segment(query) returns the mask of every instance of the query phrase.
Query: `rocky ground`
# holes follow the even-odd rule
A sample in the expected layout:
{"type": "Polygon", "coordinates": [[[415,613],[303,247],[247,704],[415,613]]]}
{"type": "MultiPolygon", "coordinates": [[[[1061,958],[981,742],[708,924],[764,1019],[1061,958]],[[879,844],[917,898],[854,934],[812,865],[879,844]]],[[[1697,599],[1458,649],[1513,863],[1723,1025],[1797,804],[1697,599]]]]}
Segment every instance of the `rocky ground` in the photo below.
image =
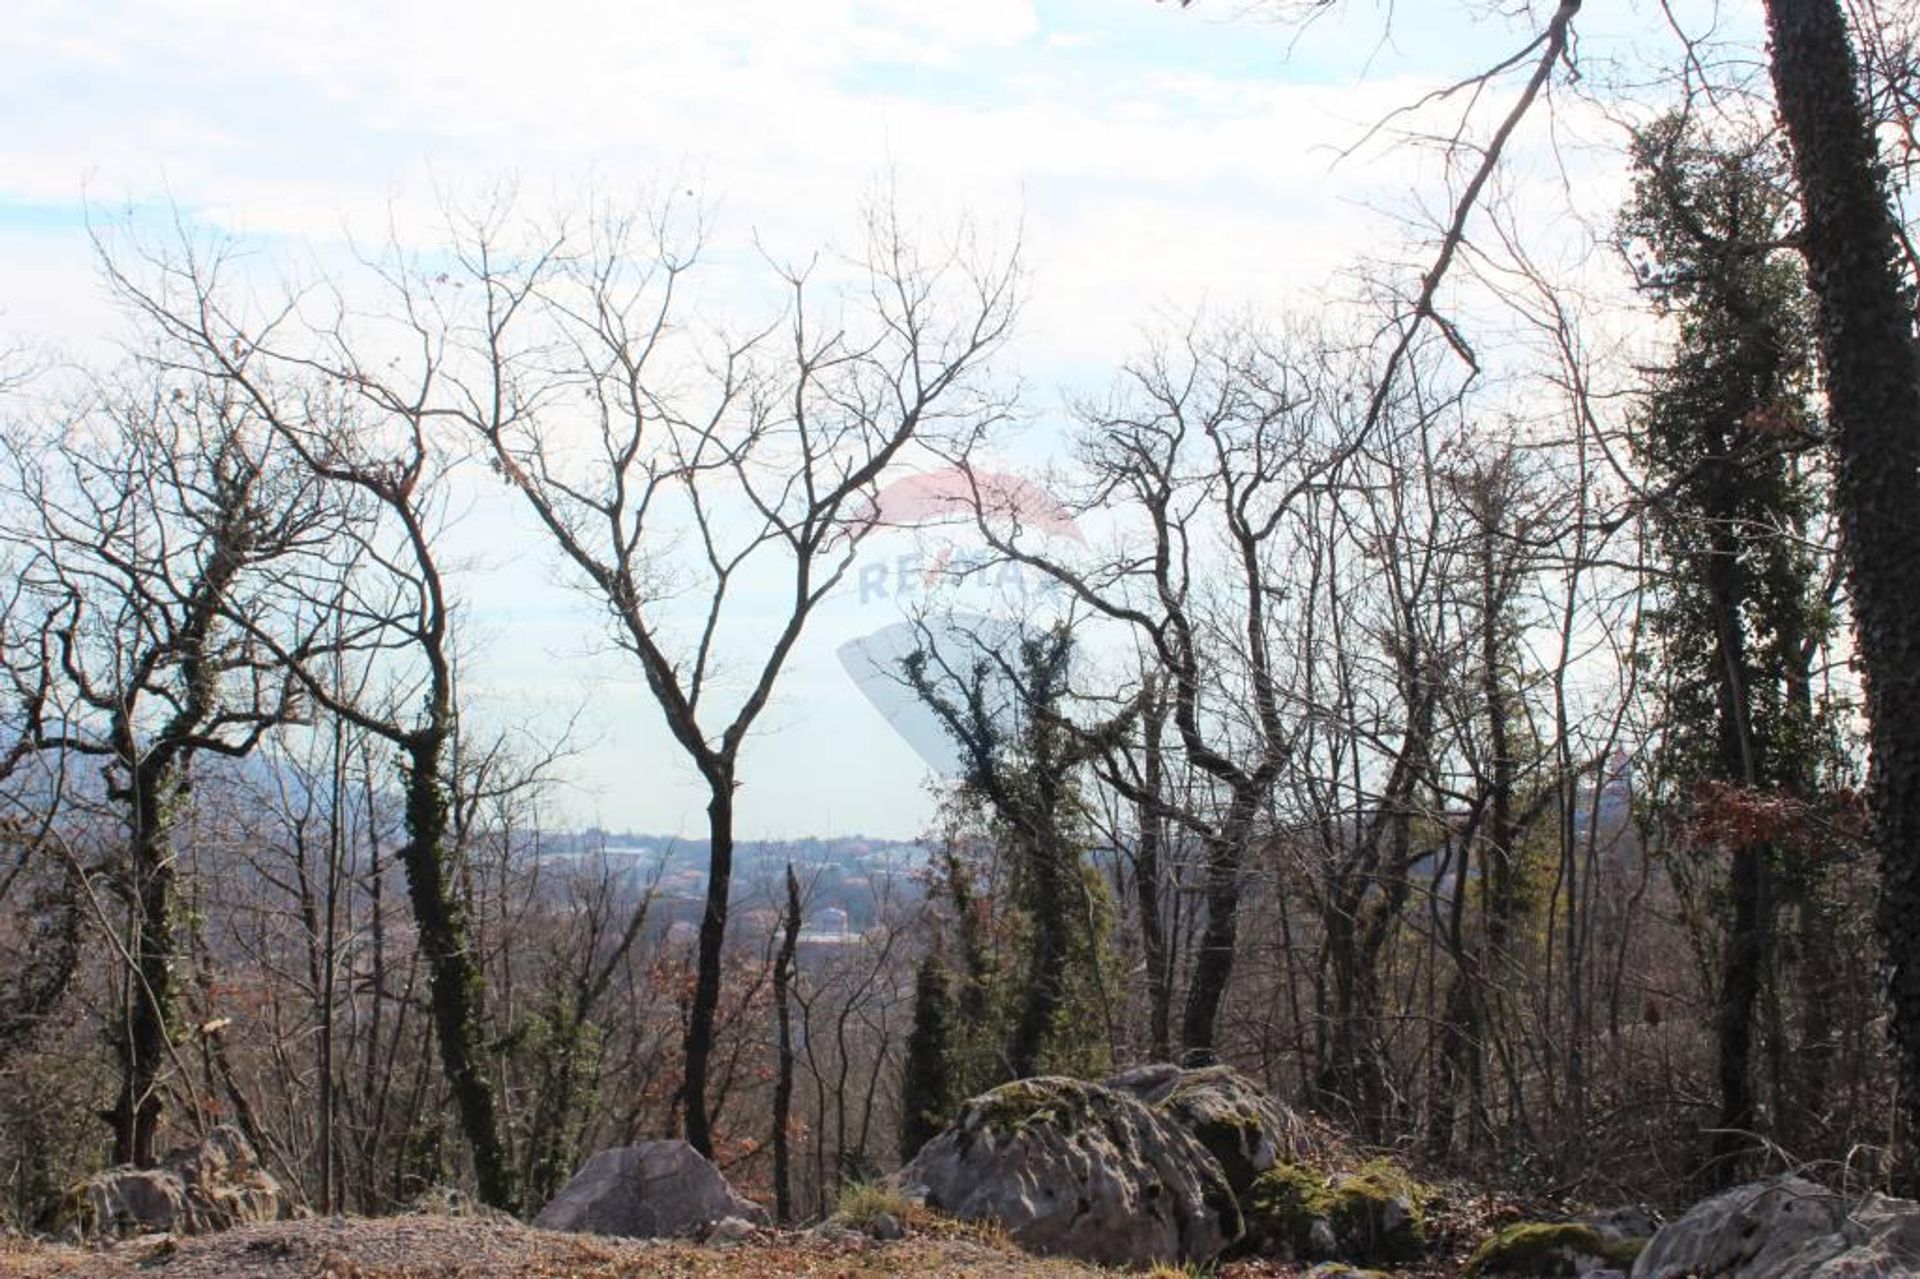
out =
{"type": "Polygon", "coordinates": [[[927,1277],[1032,1276],[1063,1279],[1105,1273],[1091,1266],[1032,1258],[982,1232],[925,1233],[892,1243],[829,1239],[815,1233],[760,1231],[738,1245],[715,1246],[675,1241],[628,1241],[534,1229],[518,1223],[483,1219],[418,1216],[380,1219],[313,1219],[248,1226],[198,1238],[146,1237],[98,1250],[19,1242],[0,1247],[0,1275],[12,1279],[50,1279],[55,1276],[99,1276],[103,1279],[425,1279],[506,1279],[510,1276],[610,1279],[629,1276],[758,1277],[911,1275],[927,1277]]]}
{"type": "MultiPolygon", "coordinates": [[[[466,1217],[408,1216],[381,1219],[333,1218],[259,1224],[199,1237],[147,1236],[96,1249],[22,1240],[0,1240],[0,1277],[11,1279],[99,1276],[103,1279],[504,1279],[509,1276],[609,1279],[644,1276],[733,1277],[815,1276],[848,1279],[906,1275],[927,1279],[959,1279],[963,1276],[1075,1279],[1121,1272],[1066,1260],[1037,1258],[1018,1249],[1000,1232],[950,1222],[916,1221],[908,1238],[893,1242],[829,1237],[813,1231],[759,1230],[740,1244],[720,1246],[668,1240],[623,1240],[542,1230],[511,1221],[466,1217]]],[[[1308,1266],[1246,1259],[1210,1271],[1221,1279],[1260,1279],[1311,1274],[1308,1266]]],[[[1395,1272],[1409,1279],[1459,1274],[1458,1255],[1395,1272]]],[[[1321,1276],[1350,1273],[1322,1268],[1321,1276]]]]}
{"type": "Polygon", "coordinates": [[[1920,1204],[1779,1175],[1708,1197],[1665,1226],[1645,1205],[1520,1204],[1458,1181],[1424,1180],[1394,1156],[1356,1149],[1343,1135],[1281,1106],[1233,1071],[1153,1064],[1098,1083],[1055,1076],[1014,1081],[976,1097],[891,1180],[844,1186],[828,1219],[812,1230],[782,1230],[683,1140],[647,1141],[597,1152],[529,1225],[475,1205],[457,1191],[422,1196],[411,1214],[381,1219],[313,1218],[264,1170],[245,1136],[223,1127],[147,1169],[108,1169],[72,1189],[55,1221],[61,1239],[103,1241],[84,1246],[0,1238],[0,1279],[90,1275],[171,1279],[411,1276],[1098,1276],[1118,1267],[1164,1279],[1203,1274],[1225,1279],[1547,1275],[1656,1279],[1708,1274],[1744,1279],[1920,1275],[1920,1204]]]}

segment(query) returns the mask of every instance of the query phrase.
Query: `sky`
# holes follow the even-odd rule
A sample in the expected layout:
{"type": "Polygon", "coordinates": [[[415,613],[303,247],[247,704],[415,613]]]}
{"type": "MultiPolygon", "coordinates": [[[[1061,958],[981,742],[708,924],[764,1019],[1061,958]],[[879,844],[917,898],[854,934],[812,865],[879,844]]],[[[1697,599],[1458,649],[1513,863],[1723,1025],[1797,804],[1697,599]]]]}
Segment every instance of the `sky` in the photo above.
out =
{"type": "MultiPolygon", "coordinates": [[[[127,329],[99,283],[87,227],[169,211],[257,246],[269,274],[274,254],[428,225],[441,198],[507,183],[561,202],[589,187],[696,193],[723,253],[756,244],[787,258],[850,241],[863,199],[885,183],[930,224],[971,219],[1021,237],[1028,300],[1001,372],[1026,384],[1033,432],[1010,468],[1058,449],[1068,399],[1103,386],[1149,331],[1199,312],[1316,310],[1342,291],[1343,268],[1401,234],[1396,217],[1436,195],[1416,150],[1376,145],[1339,157],[1391,110],[1525,42],[1534,16],[1468,18],[1453,4],[1340,6],[1303,31],[1232,2],[1180,8],[1141,0],[547,0],[540,4],[292,3],[281,0],[15,0],[0,62],[0,334],[76,360],[106,359],[127,329]]],[[[572,821],[663,833],[698,831],[705,801],[629,666],[607,652],[592,609],[504,501],[478,498],[457,535],[479,565],[464,584],[477,649],[467,680],[489,716],[540,732],[579,713],[580,729],[561,804],[572,821]]],[[[837,652],[899,621],[910,546],[875,544],[872,564],[824,607],[743,762],[738,823],[747,837],[920,833],[932,813],[928,765],[857,688],[837,652]]],[[[1556,189],[1618,180],[1574,142],[1551,164],[1522,148],[1517,181],[1556,189]]],[[[1594,58],[1627,54],[1643,37],[1631,11],[1583,37],[1594,58]]]]}

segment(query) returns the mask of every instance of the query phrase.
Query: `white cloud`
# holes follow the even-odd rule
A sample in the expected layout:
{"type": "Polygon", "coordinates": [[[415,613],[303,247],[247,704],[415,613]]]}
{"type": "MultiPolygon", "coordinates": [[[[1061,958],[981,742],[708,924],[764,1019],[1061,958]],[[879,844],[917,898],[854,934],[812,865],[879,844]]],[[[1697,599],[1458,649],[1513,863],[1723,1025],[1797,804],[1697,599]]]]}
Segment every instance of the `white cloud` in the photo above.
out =
{"type": "MultiPolygon", "coordinates": [[[[23,124],[0,138],[0,323],[84,342],[104,323],[80,228],[55,216],[44,227],[6,222],[7,208],[71,208],[84,187],[95,201],[172,199],[217,224],[251,233],[334,241],[343,227],[377,234],[391,213],[416,226],[432,215],[437,187],[468,188],[517,174],[528,193],[665,180],[698,188],[721,207],[720,242],[738,249],[753,231],[786,255],[851,235],[861,195],[890,170],[910,206],[941,222],[970,210],[992,224],[1023,222],[1035,280],[1017,362],[1034,372],[1102,370],[1132,352],[1139,326],[1163,311],[1304,300],[1346,257],[1387,233],[1384,220],[1355,213],[1360,203],[1389,199],[1408,181],[1404,155],[1329,168],[1333,149],[1442,74],[1401,70],[1359,83],[1309,76],[1283,65],[1287,36],[1252,24],[1208,23],[1165,6],[1022,0],[552,0],[463,6],[366,0],[323,5],[287,0],[21,0],[0,53],[0,114],[23,124]]],[[[884,793],[835,793],[835,812],[849,825],[902,830],[924,808],[913,790],[891,783],[884,793]]],[[[610,821],[678,824],[678,800],[625,789],[610,821]]],[[[608,778],[660,747],[655,734],[613,735],[608,778]]],[[[895,762],[884,732],[852,748],[895,762]]],[[[768,786],[782,796],[802,790],[798,772],[768,786]]],[[[797,770],[806,751],[766,747],[797,770]]],[[[843,710],[835,729],[858,737],[857,716],[843,710]]],[[[835,676],[815,652],[808,669],[835,676]]],[[[783,702],[800,723],[805,700],[783,702]]]]}

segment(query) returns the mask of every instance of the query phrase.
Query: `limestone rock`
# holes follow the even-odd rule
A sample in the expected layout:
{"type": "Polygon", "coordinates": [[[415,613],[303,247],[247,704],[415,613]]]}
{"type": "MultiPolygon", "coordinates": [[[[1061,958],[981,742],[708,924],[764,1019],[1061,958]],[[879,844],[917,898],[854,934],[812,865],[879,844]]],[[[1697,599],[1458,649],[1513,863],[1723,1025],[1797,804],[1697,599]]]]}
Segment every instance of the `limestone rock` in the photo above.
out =
{"type": "Polygon", "coordinates": [[[256,1152],[239,1129],[221,1124],[199,1145],[175,1149],[154,1169],[117,1168],[93,1176],[76,1188],[78,1233],[85,1238],[111,1238],[151,1232],[198,1234],[249,1224],[289,1219],[299,1210],[279,1182],[260,1166],[256,1152]]]}
{"type": "Polygon", "coordinates": [[[1809,1241],[1784,1260],[1782,1272],[1802,1273],[1817,1279],[1838,1279],[1842,1276],[1920,1275],[1920,1203],[1873,1194],[1853,1206],[1836,1234],[1809,1241]]]}
{"type": "Polygon", "coordinates": [[[1853,1207],[1840,1194],[1792,1175],[1739,1186],[1700,1203],[1655,1235],[1632,1268],[1635,1279],[1679,1279],[1680,1275],[1737,1276],[1747,1279],[1910,1273],[1920,1269],[1920,1204],[1874,1196],[1853,1207]]]}
{"type": "Polygon", "coordinates": [[[1578,1218],[1581,1223],[1592,1227],[1610,1240],[1647,1240],[1659,1231],[1664,1222],[1658,1212],[1647,1204],[1634,1204],[1591,1212],[1578,1218]]]}
{"type": "Polygon", "coordinates": [[[1240,1237],[1244,1225],[1231,1187],[1213,1156],[1181,1127],[1127,1091],[1059,1077],[1042,1077],[1009,1083],[967,1102],[954,1125],[926,1144],[898,1178],[905,1193],[955,1217],[997,1221],[1028,1251],[1070,1256],[1102,1264],[1136,1266],[1208,1262],[1240,1237]]]}
{"type": "Polygon", "coordinates": [[[186,1200],[184,1186],[178,1176],[160,1169],[118,1168],[92,1176],[78,1188],[80,1203],[77,1224],[79,1236],[86,1239],[127,1237],[187,1230],[191,1215],[186,1200]]]}
{"type": "Polygon", "coordinates": [[[608,1149],[595,1154],[534,1220],[534,1225],[544,1229],[639,1238],[694,1235],[722,1218],[737,1217],[757,1225],[771,1224],[766,1210],[735,1193],[715,1167],[683,1140],[664,1140],[608,1149]]]}
{"type": "Polygon", "coordinates": [[[1237,1197],[1244,1196],[1258,1176],[1282,1160],[1296,1161],[1306,1156],[1308,1142],[1305,1127],[1297,1117],[1273,1101],[1254,1082],[1224,1066],[1188,1069],[1165,1062],[1135,1067],[1106,1079],[1105,1086],[1134,1096],[1172,1120],[1200,1142],[1219,1163],[1237,1197]]]}

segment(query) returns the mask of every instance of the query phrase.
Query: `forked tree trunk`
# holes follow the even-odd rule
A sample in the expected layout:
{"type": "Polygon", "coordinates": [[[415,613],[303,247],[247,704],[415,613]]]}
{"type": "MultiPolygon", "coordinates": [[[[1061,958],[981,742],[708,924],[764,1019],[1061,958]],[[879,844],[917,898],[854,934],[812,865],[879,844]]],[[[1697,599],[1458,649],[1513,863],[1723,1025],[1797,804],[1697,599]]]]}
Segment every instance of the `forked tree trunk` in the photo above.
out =
{"type": "Polygon", "coordinates": [[[1258,797],[1244,790],[1233,798],[1229,814],[1220,831],[1207,841],[1209,854],[1205,887],[1206,917],[1199,940],[1182,1019],[1182,1048],[1185,1065],[1210,1065],[1218,1060],[1218,1020],[1234,964],[1243,857],[1253,826],[1258,797]]]}

